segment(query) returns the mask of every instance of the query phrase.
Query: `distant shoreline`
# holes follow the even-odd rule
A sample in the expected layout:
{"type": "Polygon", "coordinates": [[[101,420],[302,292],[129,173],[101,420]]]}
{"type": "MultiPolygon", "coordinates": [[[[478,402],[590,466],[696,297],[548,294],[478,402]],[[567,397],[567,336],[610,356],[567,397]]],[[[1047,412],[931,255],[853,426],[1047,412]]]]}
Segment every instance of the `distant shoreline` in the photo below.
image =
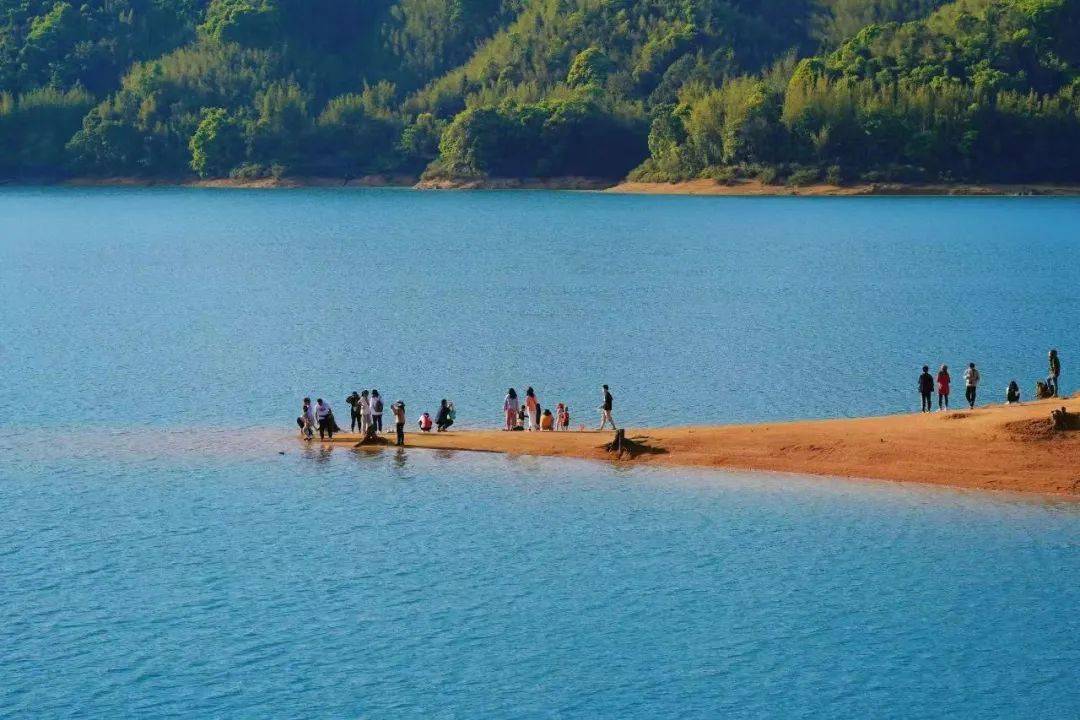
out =
{"type": "MultiPolygon", "coordinates": [[[[549,432],[537,433],[472,430],[442,433],[420,433],[409,423],[406,446],[416,448],[562,457],[651,465],[782,472],[821,476],[913,482],[969,489],[1036,493],[1080,501],[1080,430],[1053,431],[1050,411],[1066,405],[1071,413],[1079,410],[1077,398],[1043,400],[1014,405],[989,405],[970,411],[958,397],[957,408],[948,413],[910,414],[866,418],[627,430],[626,437],[641,444],[643,452],[619,460],[602,446],[612,440],[612,432],[549,432]]],[[[354,445],[360,438],[353,433],[335,436],[334,444],[354,445]]]]}
{"type": "Polygon", "coordinates": [[[982,184],[886,183],[868,183],[840,186],[821,183],[802,187],[769,185],[753,180],[736,181],[729,184],[709,179],[699,179],[673,183],[652,183],[624,181],[608,189],[610,193],[660,195],[668,194],[683,195],[744,197],[767,196],[834,197],[869,196],[1080,196],[1080,185],[1052,184],[982,184]]]}
{"type": "Polygon", "coordinates": [[[318,176],[291,176],[255,179],[175,177],[77,177],[62,179],[10,179],[0,182],[0,186],[56,185],[74,187],[181,187],[247,189],[281,189],[345,187],[352,188],[390,187],[423,190],[569,190],[601,192],[612,194],[710,196],[719,197],[849,197],[882,196],[1036,196],[1080,197],[1080,185],[1045,183],[993,184],[961,183],[869,183],[839,186],[823,184],[800,187],[768,185],[756,180],[743,180],[723,183],[707,178],[670,183],[620,181],[586,177],[452,179],[421,179],[411,175],[378,174],[350,178],[318,176]]]}

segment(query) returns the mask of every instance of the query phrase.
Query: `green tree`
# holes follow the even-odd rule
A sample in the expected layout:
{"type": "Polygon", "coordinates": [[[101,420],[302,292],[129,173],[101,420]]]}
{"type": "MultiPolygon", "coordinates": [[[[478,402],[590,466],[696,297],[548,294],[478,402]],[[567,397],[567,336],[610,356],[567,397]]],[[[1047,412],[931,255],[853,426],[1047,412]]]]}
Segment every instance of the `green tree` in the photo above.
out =
{"type": "Polygon", "coordinates": [[[430,113],[421,113],[413,122],[408,124],[402,133],[400,144],[400,148],[406,162],[415,169],[421,169],[437,158],[439,153],[439,142],[447,124],[430,113]]]}
{"type": "Polygon", "coordinates": [[[244,141],[241,126],[224,108],[205,108],[202,114],[202,118],[189,143],[191,154],[190,168],[203,177],[217,177],[227,175],[229,171],[244,159],[244,141]]]}
{"type": "Polygon", "coordinates": [[[233,42],[252,47],[266,47],[278,38],[281,27],[281,13],[277,0],[212,0],[208,9],[204,23],[198,29],[207,36],[221,42],[233,42]]]}
{"type": "Polygon", "coordinates": [[[598,47],[593,46],[584,50],[576,55],[569,69],[566,80],[567,84],[573,87],[591,85],[603,85],[611,68],[611,62],[598,47]]]}

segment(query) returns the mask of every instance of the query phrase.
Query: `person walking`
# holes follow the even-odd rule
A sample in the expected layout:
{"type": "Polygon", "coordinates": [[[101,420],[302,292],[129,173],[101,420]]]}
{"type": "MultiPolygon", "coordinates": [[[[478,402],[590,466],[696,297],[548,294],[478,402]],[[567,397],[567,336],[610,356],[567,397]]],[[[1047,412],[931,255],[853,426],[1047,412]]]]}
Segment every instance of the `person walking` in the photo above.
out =
{"type": "Polygon", "coordinates": [[[518,413],[520,409],[520,405],[515,388],[510,387],[504,401],[503,409],[505,424],[504,431],[512,431],[516,425],[518,413]]]}
{"type": "Polygon", "coordinates": [[[326,439],[327,435],[331,441],[336,428],[336,424],[333,415],[331,407],[320,398],[316,400],[315,413],[318,425],[320,440],[326,439]]]}
{"type": "Polygon", "coordinates": [[[391,407],[394,418],[395,425],[396,441],[397,446],[405,446],[404,430],[406,421],[406,411],[404,403],[399,399],[391,407]]]}
{"type": "Polygon", "coordinates": [[[540,412],[540,405],[533,389],[530,385],[526,390],[525,405],[527,412],[529,423],[527,429],[530,431],[539,430],[540,412]]]}
{"type": "Polygon", "coordinates": [[[943,364],[940,369],[937,375],[938,403],[938,411],[949,410],[949,398],[951,379],[947,365],[943,364]]]}
{"type": "Polygon", "coordinates": [[[384,403],[377,389],[372,389],[370,399],[372,422],[376,433],[382,433],[383,429],[383,423],[384,403]]]}
{"type": "Polygon", "coordinates": [[[918,387],[921,397],[921,412],[928,413],[932,411],[932,396],[934,389],[934,378],[929,372],[929,367],[925,365],[922,368],[922,372],[918,379],[918,387]]]}
{"type": "Polygon", "coordinates": [[[1049,350],[1049,371],[1048,378],[1051,389],[1052,397],[1059,397],[1059,380],[1061,369],[1061,363],[1056,349],[1049,350]]]}
{"type": "Polygon", "coordinates": [[[354,432],[360,424],[360,418],[357,405],[360,397],[359,393],[355,390],[345,399],[350,408],[350,432],[354,432]]]}
{"type": "Polygon", "coordinates": [[[974,409],[976,400],[977,391],[977,387],[980,380],[980,375],[974,363],[970,363],[964,373],[965,389],[965,396],[971,409],[974,409]]]}
{"type": "Polygon", "coordinates": [[[612,430],[617,430],[612,414],[613,408],[613,396],[609,389],[608,384],[602,385],[602,404],[600,408],[601,416],[601,424],[597,431],[602,431],[606,424],[610,422],[612,430]]]}

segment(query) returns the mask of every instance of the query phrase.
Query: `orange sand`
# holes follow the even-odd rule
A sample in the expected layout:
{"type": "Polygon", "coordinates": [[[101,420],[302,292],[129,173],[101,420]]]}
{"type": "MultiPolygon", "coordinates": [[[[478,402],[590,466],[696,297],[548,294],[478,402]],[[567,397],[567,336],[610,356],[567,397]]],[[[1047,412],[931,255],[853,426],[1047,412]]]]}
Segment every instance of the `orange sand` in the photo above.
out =
{"type": "MultiPolygon", "coordinates": [[[[831,476],[919,482],[967,488],[1057,494],[1080,499],[1080,432],[1053,432],[1050,428],[1050,410],[1066,405],[1071,413],[1080,410],[1080,400],[1051,400],[946,413],[912,414],[870,418],[656,429],[628,430],[626,435],[652,449],[633,458],[616,459],[601,448],[613,437],[611,432],[536,433],[469,430],[443,433],[408,432],[406,442],[410,447],[580,458],[647,465],[683,466],[774,471],[831,476]]],[[[345,434],[335,437],[334,443],[356,443],[357,435],[345,434]]]]}

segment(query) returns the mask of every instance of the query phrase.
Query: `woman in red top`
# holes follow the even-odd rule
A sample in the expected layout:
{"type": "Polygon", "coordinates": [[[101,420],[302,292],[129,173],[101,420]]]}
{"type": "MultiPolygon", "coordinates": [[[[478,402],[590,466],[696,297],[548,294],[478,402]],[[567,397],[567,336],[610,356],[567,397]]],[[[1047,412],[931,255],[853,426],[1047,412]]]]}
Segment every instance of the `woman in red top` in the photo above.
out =
{"type": "Polygon", "coordinates": [[[949,396],[951,379],[949,374],[947,365],[942,365],[937,375],[938,399],[939,411],[943,410],[948,410],[948,400],[949,396]]]}

